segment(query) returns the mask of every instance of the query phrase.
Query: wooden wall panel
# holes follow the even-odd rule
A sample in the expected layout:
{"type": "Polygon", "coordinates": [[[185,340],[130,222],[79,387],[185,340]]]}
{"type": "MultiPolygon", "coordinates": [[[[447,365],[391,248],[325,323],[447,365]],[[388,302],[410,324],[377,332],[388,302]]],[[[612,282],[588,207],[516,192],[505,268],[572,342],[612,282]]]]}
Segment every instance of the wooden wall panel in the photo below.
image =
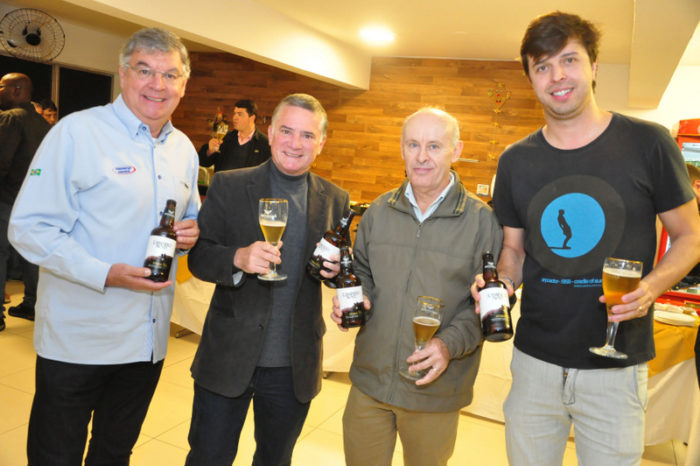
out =
{"type": "Polygon", "coordinates": [[[476,162],[459,161],[454,165],[466,187],[475,192],[478,183],[489,184],[496,168],[497,157],[507,145],[520,139],[543,124],[542,111],[519,64],[515,62],[404,58],[373,58],[369,91],[349,90],[227,53],[191,53],[193,72],[188,84],[186,94],[173,117],[175,125],[186,133],[198,148],[210,138],[207,120],[213,118],[217,107],[221,107],[230,122],[234,101],[243,98],[253,98],[259,106],[258,128],[265,131],[274,107],[285,95],[295,92],[306,92],[318,98],[327,110],[329,118],[328,138],[324,150],[312,168],[314,172],[331,180],[349,191],[353,200],[369,202],[382,193],[397,186],[404,178],[403,164],[400,156],[400,130],[404,118],[421,107],[428,105],[439,106],[452,114],[459,120],[464,149],[462,157],[476,162]],[[495,101],[489,95],[489,89],[497,90],[498,83],[503,83],[510,96],[497,114],[495,101]]]}

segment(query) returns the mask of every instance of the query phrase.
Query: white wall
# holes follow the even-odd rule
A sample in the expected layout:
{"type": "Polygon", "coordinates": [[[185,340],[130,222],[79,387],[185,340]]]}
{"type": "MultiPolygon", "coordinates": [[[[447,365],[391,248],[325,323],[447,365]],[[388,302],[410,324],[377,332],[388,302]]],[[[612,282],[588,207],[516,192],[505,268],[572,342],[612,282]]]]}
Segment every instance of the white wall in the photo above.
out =
{"type": "Polygon", "coordinates": [[[625,65],[612,65],[600,64],[598,73],[596,97],[599,105],[602,109],[615,111],[628,115],[654,121],[670,129],[681,119],[700,118],[700,66],[679,66],[672,78],[657,108],[653,110],[627,107],[629,67],[625,65]]]}
{"type": "MultiPolygon", "coordinates": [[[[62,65],[85,70],[113,74],[113,97],[117,95],[120,91],[118,79],[118,57],[121,46],[128,38],[106,33],[102,31],[74,23],[57,16],[56,18],[63,29],[66,37],[65,46],[61,53],[51,62],[62,65]]],[[[0,18],[18,7],[0,3],[0,18]]],[[[0,52],[5,53],[1,46],[0,52]]]]}

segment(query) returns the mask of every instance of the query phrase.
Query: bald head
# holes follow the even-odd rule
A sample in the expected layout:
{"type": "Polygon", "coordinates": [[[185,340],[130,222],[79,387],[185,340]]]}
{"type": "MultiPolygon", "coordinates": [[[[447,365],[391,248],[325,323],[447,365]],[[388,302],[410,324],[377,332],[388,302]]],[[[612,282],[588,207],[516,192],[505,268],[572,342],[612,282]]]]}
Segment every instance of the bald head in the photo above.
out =
{"type": "Polygon", "coordinates": [[[27,75],[20,73],[9,73],[0,78],[0,108],[4,110],[14,108],[23,103],[30,102],[33,89],[31,80],[27,75]]]}

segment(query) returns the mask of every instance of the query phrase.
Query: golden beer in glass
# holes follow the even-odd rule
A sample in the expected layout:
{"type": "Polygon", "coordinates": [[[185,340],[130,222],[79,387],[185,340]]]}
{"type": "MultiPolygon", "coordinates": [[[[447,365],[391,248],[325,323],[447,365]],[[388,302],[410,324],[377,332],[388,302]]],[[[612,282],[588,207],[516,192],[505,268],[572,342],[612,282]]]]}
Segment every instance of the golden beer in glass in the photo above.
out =
{"type": "MultiPolygon", "coordinates": [[[[418,296],[416,310],[412,321],[414,334],[415,351],[422,350],[437,331],[441,323],[444,304],[441,299],[428,296],[418,296]]],[[[399,373],[404,377],[415,381],[421,379],[428,373],[428,369],[422,370],[413,370],[412,365],[405,364],[400,367],[399,373]]]]}
{"type": "MultiPolygon", "coordinates": [[[[605,258],[603,268],[602,281],[604,295],[606,299],[606,308],[608,317],[612,315],[611,308],[616,305],[623,304],[622,297],[638,288],[642,275],[643,263],[639,261],[613,258],[605,258]]],[[[619,322],[613,322],[607,321],[606,341],[603,347],[590,347],[589,350],[595,354],[606,357],[620,359],[626,359],[628,355],[615,349],[614,344],[619,322]]]]}
{"type": "MultiPolygon", "coordinates": [[[[280,241],[286,227],[288,216],[288,201],[285,199],[269,198],[263,198],[259,200],[259,223],[266,242],[276,247],[280,241]]],[[[286,275],[278,273],[276,269],[276,264],[272,263],[271,270],[265,274],[258,275],[258,279],[266,281],[280,281],[288,279],[286,275]]]]}

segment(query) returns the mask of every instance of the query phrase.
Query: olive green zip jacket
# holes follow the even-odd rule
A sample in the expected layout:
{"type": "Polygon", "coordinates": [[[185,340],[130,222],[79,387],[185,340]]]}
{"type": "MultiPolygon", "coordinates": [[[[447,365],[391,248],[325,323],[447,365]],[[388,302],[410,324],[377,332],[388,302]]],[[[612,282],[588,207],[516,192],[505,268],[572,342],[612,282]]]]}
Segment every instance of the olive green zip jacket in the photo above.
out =
{"type": "Polygon", "coordinates": [[[481,273],[483,252],[491,251],[497,259],[502,246],[502,229],[490,208],[463,187],[456,173],[452,172],[455,177],[455,183],[434,213],[420,224],[405,194],[407,181],[400,187],[384,194],[375,200],[364,214],[359,225],[355,246],[355,272],[361,279],[364,292],[372,303],[367,322],[358,333],[350,375],[353,384],[364,393],[381,402],[411,410],[441,412],[458,410],[471,402],[474,382],[479,365],[482,339],[480,323],[470,299],[470,287],[476,274],[481,273]],[[433,383],[420,387],[399,375],[399,366],[414,350],[412,319],[416,306],[416,298],[421,295],[437,297],[445,302],[441,326],[435,336],[446,343],[451,359],[446,371],[433,383]]]}

